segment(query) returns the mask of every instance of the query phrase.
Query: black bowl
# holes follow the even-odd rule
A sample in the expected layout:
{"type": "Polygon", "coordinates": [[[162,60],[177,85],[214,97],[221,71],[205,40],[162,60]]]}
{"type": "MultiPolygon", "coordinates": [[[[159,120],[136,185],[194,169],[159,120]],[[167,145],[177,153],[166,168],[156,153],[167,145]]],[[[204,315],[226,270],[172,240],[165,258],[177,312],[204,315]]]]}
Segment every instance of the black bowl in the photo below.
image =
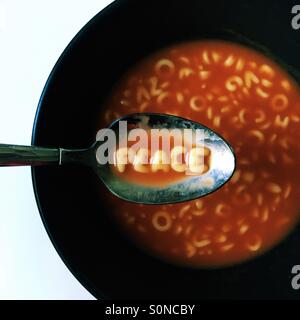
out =
{"type": "MultiPolygon", "coordinates": [[[[51,74],[42,95],[35,120],[32,141],[33,145],[73,148],[88,147],[95,139],[102,105],[114,85],[124,71],[138,60],[159,48],[185,40],[209,38],[229,40],[249,45],[263,51],[281,61],[298,81],[300,68],[300,31],[293,30],[291,24],[291,3],[287,1],[262,0],[202,0],[118,0],[97,15],[83,28],[65,50],[51,74]]],[[[248,262],[228,268],[212,270],[194,270],[165,263],[142,252],[124,238],[109,217],[110,209],[99,194],[107,192],[91,169],[77,166],[60,167],[39,167],[32,170],[35,193],[42,218],[53,244],[68,267],[83,285],[98,298],[159,298],[230,299],[296,298],[300,295],[291,288],[291,267],[300,262],[300,231],[297,227],[284,241],[262,256],[248,262]]]]}

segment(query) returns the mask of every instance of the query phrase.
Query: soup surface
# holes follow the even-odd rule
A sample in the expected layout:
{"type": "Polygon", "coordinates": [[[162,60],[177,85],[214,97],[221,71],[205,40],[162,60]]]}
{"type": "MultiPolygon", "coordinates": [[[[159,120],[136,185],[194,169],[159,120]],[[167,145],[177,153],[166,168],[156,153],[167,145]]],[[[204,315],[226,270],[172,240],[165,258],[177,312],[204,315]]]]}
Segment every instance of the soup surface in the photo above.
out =
{"type": "MultiPolygon", "coordinates": [[[[219,41],[201,41],[180,44],[163,50],[152,55],[131,69],[121,80],[106,103],[104,115],[100,123],[103,128],[119,117],[134,112],[156,112],[173,114],[199,122],[211,128],[225,138],[234,149],[237,159],[237,165],[235,173],[231,180],[219,190],[201,199],[174,205],[138,205],[120,200],[108,193],[105,196],[117,221],[128,235],[139,245],[158,257],[167,261],[196,267],[207,266],[219,266],[237,263],[260,254],[277,243],[294,227],[298,220],[300,192],[298,186],[300,179],[300,171],[297,167],[300,160],[300,96],[299,87],[283,69],[267,57],[249,48],[235,44],[219,41]]],[[[145,173],[147,180],[151,173],[145,173]]],[[[136,173],[130,172],[134,178],[136,173]]]]}

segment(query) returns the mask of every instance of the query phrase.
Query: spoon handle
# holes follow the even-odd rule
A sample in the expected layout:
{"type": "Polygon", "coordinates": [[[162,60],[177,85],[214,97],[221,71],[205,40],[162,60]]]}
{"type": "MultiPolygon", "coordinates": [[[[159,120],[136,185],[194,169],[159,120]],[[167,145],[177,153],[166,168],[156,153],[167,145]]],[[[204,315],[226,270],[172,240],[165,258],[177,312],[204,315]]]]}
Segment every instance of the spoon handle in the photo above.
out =
{"type": "Polygon", "coordinates": [[[61,149],[55,148],[48,148],[33,146],[22,146],[16,145],[0,144],[0,166],[24,166],[28,165],[31,166],[53,164],[60,164],[61,149]]]}

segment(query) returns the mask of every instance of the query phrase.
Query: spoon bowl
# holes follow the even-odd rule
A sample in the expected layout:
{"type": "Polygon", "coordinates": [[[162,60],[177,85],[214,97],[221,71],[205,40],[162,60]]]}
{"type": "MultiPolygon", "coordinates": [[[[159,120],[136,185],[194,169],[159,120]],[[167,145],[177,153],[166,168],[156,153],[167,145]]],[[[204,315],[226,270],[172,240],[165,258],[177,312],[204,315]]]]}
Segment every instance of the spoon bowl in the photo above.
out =
{"type": "MultiPolygon", "coordinates": [[[[209,171],[202,175],[186,175],[185,178],[163,186],[147,186],[140,184],[130,183],[124,180],[120,180],[114,173],[109,164],[101,165],[98,163],[94,163],[94,168],[99,177],[111,192],[122,199],[138,203],[149,204],[163,204],[183,202],[204,196],[216,190],[226,183],[234,173],[235,167],[235,158],[233,150],[227,142],[219,135],[207,127],[199,123],[172,115],[152,113],[138,113],[125,116],[117,120],[109,126],[119,137],[119,125],[120,121],[126,121],[129,128],[164,129],[177,129],[181,130],[190,129],[194,132],[201,130],[201,135],[196,144],[203,144],[211,150],[212,157],[209,171]]],[[[98,142],[94,146],[95,151],[101,143],[98,142]]]]}

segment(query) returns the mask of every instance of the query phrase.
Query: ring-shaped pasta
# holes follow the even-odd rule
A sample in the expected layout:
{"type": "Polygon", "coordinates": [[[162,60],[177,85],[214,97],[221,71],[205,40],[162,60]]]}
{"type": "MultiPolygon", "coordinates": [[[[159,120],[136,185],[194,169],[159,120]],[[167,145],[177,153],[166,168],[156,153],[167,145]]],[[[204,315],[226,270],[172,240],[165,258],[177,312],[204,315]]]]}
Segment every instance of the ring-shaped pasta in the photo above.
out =
{"type": "Polygon", "coordinates": [[[164,211],[159,211],[155,213],[152,218],[152,224],[155,229],[161,232],[164,232],[170,229],[172,225],[172,219],[169,213],[164,211]],[[164,221],[162,224],[161,221],[164,221]]]}

